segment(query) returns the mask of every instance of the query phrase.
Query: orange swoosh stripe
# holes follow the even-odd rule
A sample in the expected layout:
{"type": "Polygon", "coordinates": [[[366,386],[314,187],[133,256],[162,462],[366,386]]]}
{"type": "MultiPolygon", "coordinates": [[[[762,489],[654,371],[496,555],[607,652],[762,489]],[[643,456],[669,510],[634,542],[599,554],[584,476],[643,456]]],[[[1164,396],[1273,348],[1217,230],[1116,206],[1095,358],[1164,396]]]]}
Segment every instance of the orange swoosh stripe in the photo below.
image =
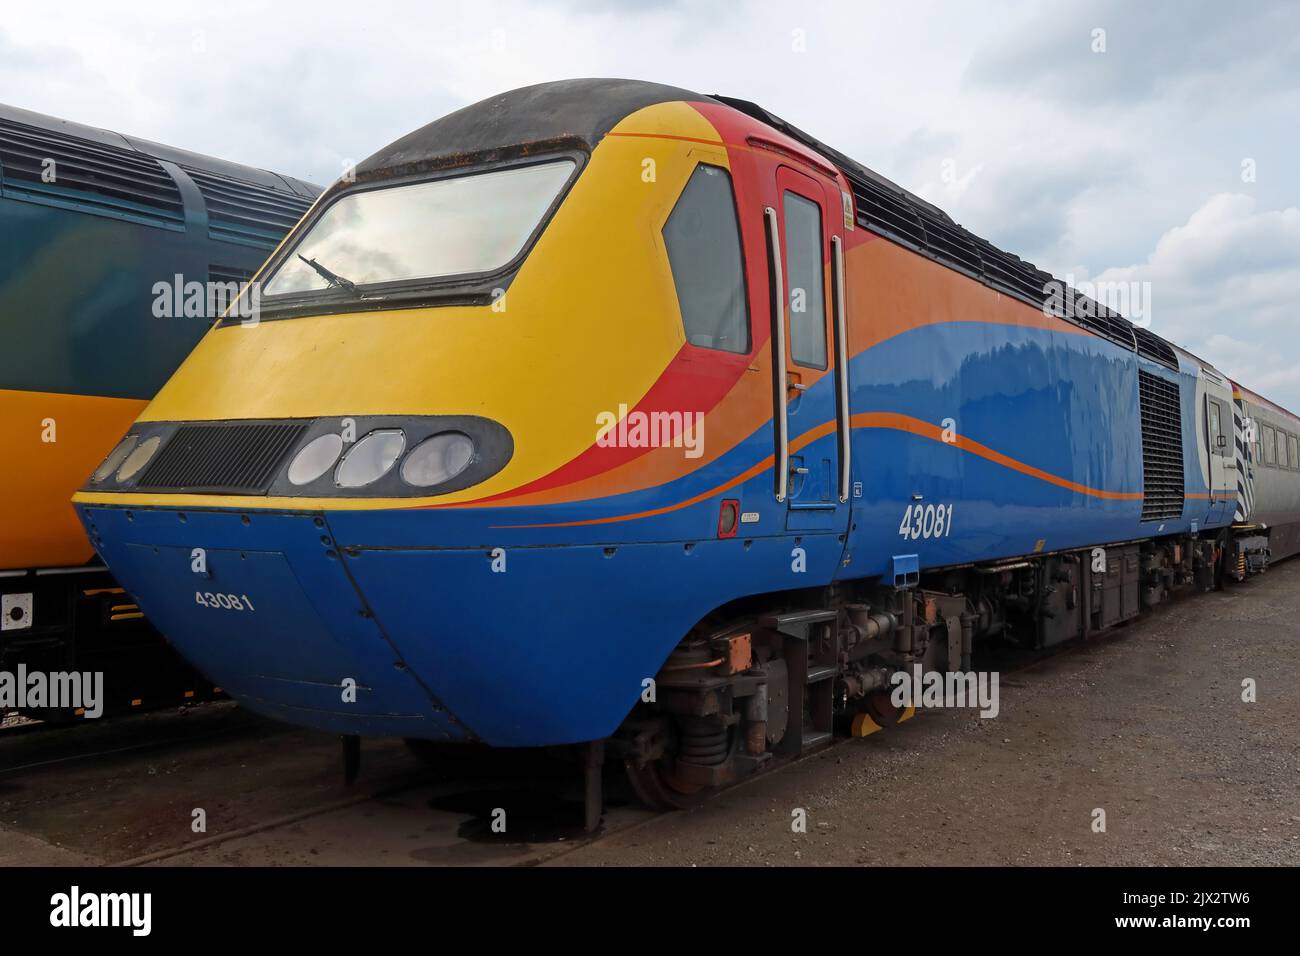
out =
{"type": "MultiPolygon", "coordinates": [[[[499,529],[519,529],[569,527],[599,525],[662,515],[693,505],[733,488],[771,467],[774,462],[774,455],[769,455],[745,471],[722,484],[686,500],[651,510],[623,515],[566,522],[494,526],[499,529]]],[[[949,444],[1021,473],[1073,491],[1108,500],[1142,500],[1142,492],[1116,492],[1097,489],[1066,479],[1018,461],[973,440],[957,435],[949,444]]],[[[936,425],[908,416],[894,413],[868,412],[851,416],[851,428],[883,428],[902,431],[943,442],[943,430],[936,425]]],[[[790,443],[790,451],[798,451],[813,441],[835,431],[836,423],[831,419],[801,434],[790,443]]]]}
{"type": "MultiPolygon", "coordinates": [[[[1096,489],[1058,476],[1018,461],[970,439],[956,434],[950,444],[1011,469],[1038,479],[1073,491],[1108,500],[1142,500],[1142,492],[1118,492],[1096,489]]],[[[861,413],[851,418],[852,427],[885,428],[904,431],[943,442],[943,430],[937,426],[908,416],[891,413],[861,413]]]]}

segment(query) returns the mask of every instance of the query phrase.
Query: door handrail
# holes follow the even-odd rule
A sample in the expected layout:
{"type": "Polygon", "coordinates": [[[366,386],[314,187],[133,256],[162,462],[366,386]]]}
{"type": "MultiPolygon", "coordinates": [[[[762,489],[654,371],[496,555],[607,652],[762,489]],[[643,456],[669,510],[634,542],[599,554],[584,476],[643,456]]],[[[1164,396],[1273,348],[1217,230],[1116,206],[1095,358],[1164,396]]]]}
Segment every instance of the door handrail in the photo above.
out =
{"type": "Polygon", "coordinates": [[[785,502],[788,491],[789,448],[788,443],[786,347],[785,332],[785,300],[784,281],[781,262],[778,217],[775,208],[768,206],[763,209],[768,230],[773,282],[773,339],[774,345],[773,360],[776,376],[774,419],[777,432],[777,458],[775,472],[775,493],[777,502],[785,502]]]}
{"type": "Polygon", "coordinates": [[[849,375],[846,317],[844,259],[842,240],[840,236],[831,236],[831,242],[834,253],[833,272],[834,287],[833,304],[835,312],[835,328],[837,359],[838,398],[837,411],[840,451],[840,477],[839,502],[848,502],[851,477],[851,440],[848,373],[849,375]]]}

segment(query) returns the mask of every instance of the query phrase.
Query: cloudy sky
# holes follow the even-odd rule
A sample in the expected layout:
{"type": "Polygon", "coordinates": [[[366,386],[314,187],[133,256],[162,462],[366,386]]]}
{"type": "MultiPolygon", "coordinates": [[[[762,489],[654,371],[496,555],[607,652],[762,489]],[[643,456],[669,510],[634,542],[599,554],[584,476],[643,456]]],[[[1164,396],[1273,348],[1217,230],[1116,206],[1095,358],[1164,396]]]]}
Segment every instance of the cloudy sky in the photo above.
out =
{"type": "Polygon", "coordinates": [[[635,77],[753,100],[938,204],[971,230],[1063,277],[1082,282],[1150,283],[1141,321],[1285,406],[1300,408],[1300,3],[1225,3],[1220,0],[1136,3],[1119,0],[831,3],[613,0],[291,3],[183,0],[115,4],[62,2],[7,4],[0,25],[0,101],[325,183],[351,162],[442,114],[502,90],[552,79],[585,76],[635,77]]]}

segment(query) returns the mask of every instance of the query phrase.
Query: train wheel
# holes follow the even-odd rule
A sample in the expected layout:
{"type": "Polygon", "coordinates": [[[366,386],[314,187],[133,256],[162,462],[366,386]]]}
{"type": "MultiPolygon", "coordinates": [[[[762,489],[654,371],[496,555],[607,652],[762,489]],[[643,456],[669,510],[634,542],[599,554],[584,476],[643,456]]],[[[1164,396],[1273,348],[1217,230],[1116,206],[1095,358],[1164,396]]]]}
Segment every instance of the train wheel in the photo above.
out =
{"type": "Polygon", "coordinates": [[[881,727],[887,727],[896,725],[910,718],[915,711],[912,706],[901,707],[894,704],[892,700],[892,692],[882,690],[870,694],[866,699],[864,708],[881,727]]]}
{"type": "Polygon", "coordinates": [[[730,766],[734,759],[737,736],[733,728],[726,727],[713,720],[688,718],[675,720],[668,735],[668,741],[657,758],[629,756],[625,760],[625,773],[636,796],[651,808],[661,810],[682,810],[697,806],[722,788],[708,785],[679,772],[684,764],[697,768],[722,768],[730,766]]]}
{"type": "Polygon", "coordinates": [[[637,798],[648,807],[658,810],[678,810],[689,809],[705,801],[714,792],[698,784],[691,784],[674,778],[673,774],[666,769],[667,758],[639,764],[634,758],[627,758],[624,764],[626,776],[637,798]]]}

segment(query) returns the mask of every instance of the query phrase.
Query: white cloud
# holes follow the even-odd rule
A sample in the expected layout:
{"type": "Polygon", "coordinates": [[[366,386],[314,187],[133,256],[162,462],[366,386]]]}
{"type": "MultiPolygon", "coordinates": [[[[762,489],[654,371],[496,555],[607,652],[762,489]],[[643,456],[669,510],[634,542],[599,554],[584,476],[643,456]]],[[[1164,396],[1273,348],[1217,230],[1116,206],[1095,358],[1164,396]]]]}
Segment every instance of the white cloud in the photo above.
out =
{"type": "Polygon", "coordinates": [[[1183,223],[1161,235],[1147,259],[1140,264],[1106,269],[1096,277],[1098,281],[1151,283],[1152,329],[1199,355],[1245,385],[1291,408],[1300,408],[1300,334],[1300,207],[1260,211],[1254,197],[1237,192],[1213,195],[1183,223]]]}

